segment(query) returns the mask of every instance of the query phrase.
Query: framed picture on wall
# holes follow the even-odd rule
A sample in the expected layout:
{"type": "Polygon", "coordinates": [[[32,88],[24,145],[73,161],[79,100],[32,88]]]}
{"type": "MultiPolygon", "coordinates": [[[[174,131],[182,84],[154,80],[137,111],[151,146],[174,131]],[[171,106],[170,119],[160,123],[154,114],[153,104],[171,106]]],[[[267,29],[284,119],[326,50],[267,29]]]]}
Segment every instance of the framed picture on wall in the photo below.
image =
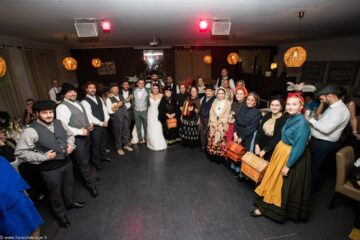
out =
{"type": "Polygon", "coordinates": [[[111,75],[116,74],[115,62],[113,61],[109,62],[103,62],[99,68],[98,69],[98,74],[101,75],[111,75]]]}

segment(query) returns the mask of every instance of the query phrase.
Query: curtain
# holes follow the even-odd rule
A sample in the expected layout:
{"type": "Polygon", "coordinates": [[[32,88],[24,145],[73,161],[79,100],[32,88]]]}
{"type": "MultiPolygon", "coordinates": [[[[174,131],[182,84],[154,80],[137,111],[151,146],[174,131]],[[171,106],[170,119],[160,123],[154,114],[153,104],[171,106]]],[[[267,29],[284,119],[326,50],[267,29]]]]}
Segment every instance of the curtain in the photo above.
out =
{"type": "Polygon", "coordinates": [[[240,49],[239,52],[240,59],[242,60],[242,72],[244,73],[251,74],[255,73],[256,74],[261,73],[261,75],[265,75],[265,71],[269,71],[270,69],[270,50],[268,49],[240,49]],[[256,64],[255,69],[254,71],[255,57],[256,59],[256,64]]]}
{"type": "Polygon", "coordinates": [[[49,99],[49,96],[48,92],[51,87],[51,83],[53,79],[59,79],[59,71],[57,67],[58,65],[56,57],[56,53],[53,51],[46,50],[24,49],[22,52],[26,72],[28,73],[29,81],[30,86],[34,89],[34,98],[40,100],[49,99]]]}
{"type": "Polygon", "coordinates": [[[205,55],[210,54],[210,50],[175,50],[175,74],[177,83],[187,83],[196,78],[200,76],[206,81],[211,78],[211,64],[206,64],[203,60],[205,55]]]}
{"type": "Polygon", "coordinates": [[[24,109],[24,105],[20,90],[18,85],[14,78],[14,71],[11,65],[10,60],[9,53],[7,49],[3,48],[4,49],[0,49],[0,56],[5,60],[7,67],[7,71],[4,77],[0,79],[0,97],[1,105],[6,109],[0,109],[8,112],[10,116],[15,117],[22,117],[24,109]]]}

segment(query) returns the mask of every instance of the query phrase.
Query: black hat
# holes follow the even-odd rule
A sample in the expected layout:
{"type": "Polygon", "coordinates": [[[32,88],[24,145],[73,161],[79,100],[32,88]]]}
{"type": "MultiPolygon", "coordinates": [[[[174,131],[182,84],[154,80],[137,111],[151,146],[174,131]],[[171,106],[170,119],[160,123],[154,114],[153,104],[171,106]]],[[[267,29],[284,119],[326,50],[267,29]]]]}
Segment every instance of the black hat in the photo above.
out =
{"type": "Polygon", "coordinates": [[[54,101],[48,100],[41,100],[43,101],[38,101],[33,104],[33,108],[32,106],[34,113],[35,111],[48,110],[54,110],[56,106],[56,103],[54,101]]]}
{"type": "Polygon", "coordinates": [[[315,94],[317,98],[318,97],[322,95],[333,94],[337,94],[337,92],[338,92],[336,87],[331,85],[327,86],[326,86],[322,88],[315,94]]]}
{"type": "Polygon", "coordinates": [[[68,91],[74,90],[75,91],[77,90],[75,86],[69,83],[66,82],[62,84],[61,90],[59,94],[61,95],[65,95],[68,91]]]}
{"type": "Polygon", "coordinates": [[[205,84],[205,90],[208,89],[214,90],[214,85],[212,84],[205,84]]]}
{"type": "Polygon", "coordinates": [[[111,89],[113,87],[119,87],[119,84],[116,82],[112,82],[111,84],[110,82],[109,89],[111,89]]]}

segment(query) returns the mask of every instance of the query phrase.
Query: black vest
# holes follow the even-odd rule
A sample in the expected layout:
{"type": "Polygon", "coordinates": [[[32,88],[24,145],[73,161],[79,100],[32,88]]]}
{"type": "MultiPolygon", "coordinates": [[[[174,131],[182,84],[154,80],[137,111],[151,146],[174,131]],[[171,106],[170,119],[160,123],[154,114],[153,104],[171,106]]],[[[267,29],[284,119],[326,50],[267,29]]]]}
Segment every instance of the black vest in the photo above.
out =
{"type": "Polygon", "coordinates": [[[105,118],[104,116],[104,112],[102,103],[100,97],[96,96],[97,104],[90,98],[89,97],[85,97],[84,100],[88,102],[90,104],[92,112],[93,117],[94,116],[102,122],[103,122],[105,118]]]}
{"type": "MultiPolygon", "coordinates": [[[[111,115],[111,118],[115,121],[120,121],[120,122],[124,121],[124,119],[129,117],[128,114],[128,112],[125,106],[125,102],[124,105],[121,107],[115,112],[111,115]]],[[[120,101],[125,101],[124,97],[120,94],[118,95],[119,99],[118,101],[115,97],[110,97],[112,104],[117,103],[120,101]]]]}
{"type": "Polygon", "coordinates": [[[65,130],[60,120],[55,119],[53,123],[54,129],[54,133],[50,131],[47,127],[37,122],[32,123],[30,126],[32,128],[37,132],[39,140],[35,144],[35,150],[36,150],[42,153],[46,153],[50,150],[54,150],[56,153],[56,159],[52,160],[45,161],[39,165],[40,170],[44,171],[49,170],[53,170],[61,167],[65,165],[68,161],[66,156],[67,142],[67,135],[65,130]]]}
{"type": "Polygon", "coordinates": [[[213,95],[206,103],[206,97],[205,95],[201,103],[200,113],[200,117],[203,119],[207,119],[209,118],[209,114],[213,101],[214,103],[215,98],[213,95]]]}

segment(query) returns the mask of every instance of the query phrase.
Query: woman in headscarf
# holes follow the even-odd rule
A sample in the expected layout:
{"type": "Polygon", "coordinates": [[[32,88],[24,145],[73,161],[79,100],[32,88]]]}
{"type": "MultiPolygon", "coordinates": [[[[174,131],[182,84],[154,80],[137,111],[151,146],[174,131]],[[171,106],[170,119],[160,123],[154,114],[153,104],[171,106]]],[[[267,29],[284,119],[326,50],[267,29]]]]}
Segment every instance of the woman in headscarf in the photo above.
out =
{"type": "Polygon", "coordinates": [[[208,144],[207,148],[210,156],[210,160],[215,162],[220,163],[225,154],[226,140],[226,133],[228,130],[230,112],[231,106],[231,102],[225,98],[226,96],[226,91],[222,86],[216,90],[215,96],[216,94],[216,98],[214,101],[210,110],[209,125],[208,144]]]}

